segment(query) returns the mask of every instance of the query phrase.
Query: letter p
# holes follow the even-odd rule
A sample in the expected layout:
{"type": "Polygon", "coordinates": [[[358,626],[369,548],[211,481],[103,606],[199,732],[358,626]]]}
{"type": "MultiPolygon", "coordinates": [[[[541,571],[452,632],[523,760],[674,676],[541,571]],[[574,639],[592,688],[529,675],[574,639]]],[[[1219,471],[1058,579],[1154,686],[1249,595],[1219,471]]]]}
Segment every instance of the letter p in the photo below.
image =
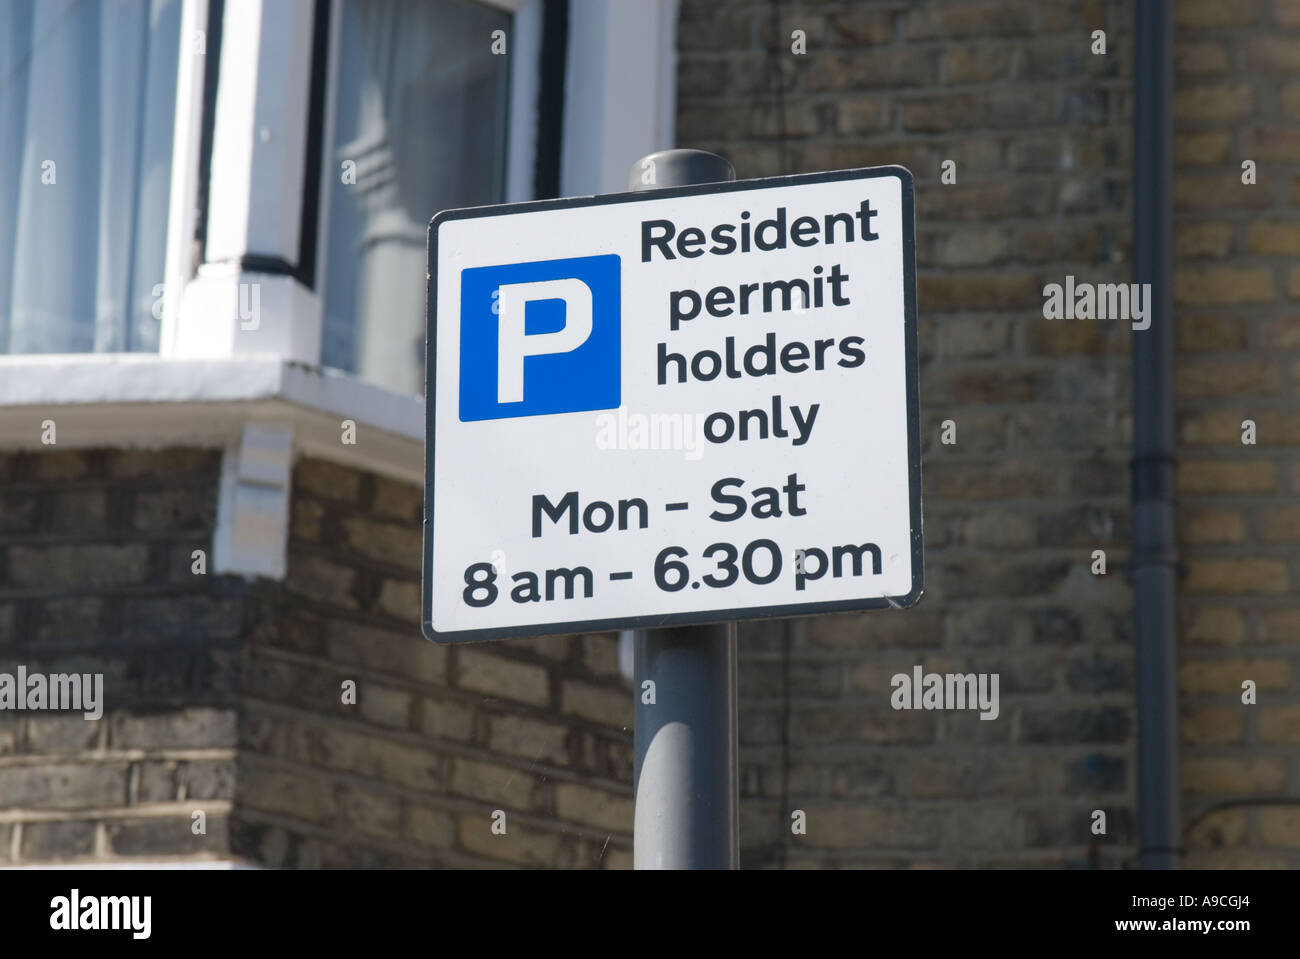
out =
{"type": "Polygon", "coordinates": [[[557,279],[507,284],[499,286],[497,394],[498,404],[522,402],[524,398],[524,357],[572,352],[588,340],[593,329],[592,290],[586,283],[576,278],[557,279]],[[562,300],[565,304],[564,326],[553,332],[528,334],[524,328],[527,303],[553,299],[562,300]]]}

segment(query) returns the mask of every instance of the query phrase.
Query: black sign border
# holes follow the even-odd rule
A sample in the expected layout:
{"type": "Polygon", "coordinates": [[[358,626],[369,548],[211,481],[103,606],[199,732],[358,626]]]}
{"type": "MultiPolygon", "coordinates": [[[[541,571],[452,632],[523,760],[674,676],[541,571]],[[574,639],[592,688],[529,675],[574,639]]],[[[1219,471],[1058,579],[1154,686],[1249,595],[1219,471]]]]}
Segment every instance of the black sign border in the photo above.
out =
{"type": "Polygon", "coordinates": [[[732,181],[646,191],[512,203],[442,211],[431,219],[428,230],[426,314],[426,460],[421,585],[421,627],[424,637],[442,645],[509,638],[723,623],[875,609],[914,607],[924,593],[924,553],[922,507],[916,296],[914,188],[913,173],[898,164],[885,166],[732,181]],[[882,177],[898,177],[902,185],[905,349],[909,495],[913,578],[911,591],[902,597],[881,597],[646,616],[580,620],[531,626],[445,631],[432,629],[432,479],[435,474],[436,323],[437,245],[438,226],[449,221],[548,210],[596,206],[882,177]]]}

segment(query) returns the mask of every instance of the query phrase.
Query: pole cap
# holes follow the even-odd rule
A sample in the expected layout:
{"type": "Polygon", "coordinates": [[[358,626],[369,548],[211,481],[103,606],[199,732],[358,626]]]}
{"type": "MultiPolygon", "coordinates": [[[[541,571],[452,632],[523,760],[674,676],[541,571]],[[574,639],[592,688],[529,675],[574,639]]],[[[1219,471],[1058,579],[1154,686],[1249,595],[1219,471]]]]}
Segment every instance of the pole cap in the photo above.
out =
{"type": "Polygon", "coordinates": [[[671,187],[730,181],[736,180],[735,171],[731,163],[724,157],[707,151],[679,148],[659,151],[645,156],[634,164],[629,173],[629,190],[639,192],[671,187]]]}

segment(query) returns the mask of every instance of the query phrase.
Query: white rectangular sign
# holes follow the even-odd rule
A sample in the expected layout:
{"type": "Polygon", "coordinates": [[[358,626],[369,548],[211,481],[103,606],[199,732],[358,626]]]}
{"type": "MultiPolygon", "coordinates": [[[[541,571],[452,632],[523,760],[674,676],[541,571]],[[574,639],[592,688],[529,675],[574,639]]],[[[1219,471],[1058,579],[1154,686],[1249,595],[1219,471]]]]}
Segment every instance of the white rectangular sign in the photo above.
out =
{"type": "Polygon", "coordinates": [[[913,183],[905,168],[883,167],[603,196],[447,211],[432,219],[429,238],[426,479],[423,614],[424,635],[443,642],[600,629],[653,627],[915,604],[923,588],[916,338],[913,183]]]}

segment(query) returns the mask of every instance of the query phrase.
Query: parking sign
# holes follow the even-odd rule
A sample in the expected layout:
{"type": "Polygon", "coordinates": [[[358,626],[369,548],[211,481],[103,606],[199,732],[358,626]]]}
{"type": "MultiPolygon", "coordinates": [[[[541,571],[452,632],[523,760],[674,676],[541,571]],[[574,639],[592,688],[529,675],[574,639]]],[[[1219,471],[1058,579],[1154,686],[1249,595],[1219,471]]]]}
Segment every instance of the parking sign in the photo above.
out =
{"type": "Polygon", "coordinates": [[[426,636],[439,641],[695,623],[914,604],[923,587],[916,349],[912,179],[903,168],[887,167],[450,211],[435,216],[429,234],[426,487],[423,622],[426,636]]]}

